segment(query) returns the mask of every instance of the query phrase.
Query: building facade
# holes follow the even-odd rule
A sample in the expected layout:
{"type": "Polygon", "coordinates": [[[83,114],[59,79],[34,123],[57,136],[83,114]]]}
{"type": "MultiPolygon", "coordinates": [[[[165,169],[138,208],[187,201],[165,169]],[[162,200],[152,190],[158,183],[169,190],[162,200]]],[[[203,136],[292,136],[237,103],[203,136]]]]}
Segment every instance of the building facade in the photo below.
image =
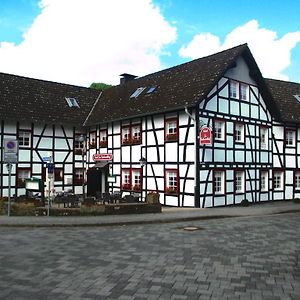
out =
{"type": "MultiPolygon", "coordinates": [[[[44,178],[44,168],[43,157],[52,154],[55,165],[54,191],[70,189],[76,193],[85,192],[89,195],[99,197],[105,192],[121,191],[125,194],[138,193],[143,201],[149,192],[159,192],[161,204],[175,206],[204,207],[237,204],[244,199],[254,202],[296,198],[300,191],[300,177],[299,160],[300,84],[264,79],[247,45],[242,45],[222,52],[140,78],[124,73],[120,85],[101,92],[65,85],[54,88],[61,93],[54,99],[69,112],[61,115],[58,122],[44,121],[23,123],[15,117],[15,122],[3,120],[1,130],[2,139],[8,136],[16,136],[20,144],[19,162],[13,175],[15,194],[25,192],[19,185],[21,179],[30,176],[44,178]],[[201,142],[202,128],[211,135],[206,143],[201,142]],[[80,107],[71,107],[65,98],[78,100],[80,107]],[[80,139],[81,135],[86,137],[84,143],[80,139]]],[[[2,162],[1,173],[2,196],[6,194],[7,174],[2,162]]],[[[47,103],[54,100],[50,90],[48,97],[47,103]]]]}

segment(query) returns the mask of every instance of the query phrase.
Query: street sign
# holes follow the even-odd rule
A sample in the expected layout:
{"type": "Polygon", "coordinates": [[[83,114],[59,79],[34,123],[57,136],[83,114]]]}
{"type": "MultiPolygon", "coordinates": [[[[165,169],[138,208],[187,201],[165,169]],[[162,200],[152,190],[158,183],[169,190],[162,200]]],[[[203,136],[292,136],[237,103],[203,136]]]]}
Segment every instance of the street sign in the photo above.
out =
{"type": "Polygon", "coordinates": [[[54,174],[54,163],[47,163],[47,168],[48,178],[53,178],[54,174]]]}
{"type": "Polygon", "coordinates": [[[201,128],[200,131],[199,135],[200,139],[200,144],[203,145],[211,145],[212,143],[212,133],[210,128],[206,126],[205,126],[201,128]]]}
{"type": "Polygon", "coordinates": [[[96,161],[112,161],[113,157],[113,154],[109,153],[97,153],[93,155],[93,160],[96,161]]]}
{"type": "Polygon", "coordinates": [[[48,162],[50,159],[50,157],[42,157],[42,159],[44,162],[48,162]]]}
{"type": "Polygon", "coordinates": [[[18,161],[18,140],[14,139],[4,139],[4,155],[3,159],[4,163],[17,163],[18,161]]]}

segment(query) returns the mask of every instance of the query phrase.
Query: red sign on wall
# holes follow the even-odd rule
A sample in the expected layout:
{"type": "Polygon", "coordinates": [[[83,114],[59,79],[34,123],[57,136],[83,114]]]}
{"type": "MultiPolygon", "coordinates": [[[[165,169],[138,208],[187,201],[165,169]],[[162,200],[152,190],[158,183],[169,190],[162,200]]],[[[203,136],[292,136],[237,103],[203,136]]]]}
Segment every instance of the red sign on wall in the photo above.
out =
{"type": "Polygon", "coordinates": [[[212,132],[210,128],[205,126],[206,127],[202,127],[199,134],[200,140],[200,144],[203,145],[211,145],[212,143],[212,132]]]}
{"type": "Polygon", "coordinates": [[[97,153],[93,155],[93,160],[96,161],[112,161],[113,157],[113,154],[109,153],[97,153]]]}

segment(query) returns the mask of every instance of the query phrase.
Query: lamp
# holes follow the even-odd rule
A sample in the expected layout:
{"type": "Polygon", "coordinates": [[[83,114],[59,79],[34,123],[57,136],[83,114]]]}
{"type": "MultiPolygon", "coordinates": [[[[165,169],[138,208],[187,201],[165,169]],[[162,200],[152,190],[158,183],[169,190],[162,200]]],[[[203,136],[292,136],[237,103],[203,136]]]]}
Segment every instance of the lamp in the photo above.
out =
{"type": "Polygon", "coordinates": [[[146,158],[142,157],[141,158],[139,161],[139,162],[142,168],[143,167],[147,164],[147,162],[146,158]]]}

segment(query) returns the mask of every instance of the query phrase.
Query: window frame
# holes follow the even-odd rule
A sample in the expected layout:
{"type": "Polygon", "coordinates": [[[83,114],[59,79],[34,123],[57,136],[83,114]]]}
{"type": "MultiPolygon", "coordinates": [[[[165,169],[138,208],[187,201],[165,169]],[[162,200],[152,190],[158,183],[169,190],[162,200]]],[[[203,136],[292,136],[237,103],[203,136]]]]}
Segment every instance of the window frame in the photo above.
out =
{"type": "Polygon", "coordinates": [[[269,128],[270,127],[266,126],[263,125],[259,127],[259,141],[260,149],[263,150],[269,150],[269,128]],[[263,132],[265,131],[266,133],[266,143],[263,143],[262,135],[262,131],[263,132]]]}
{"type": "Polygon", "coordinates": [[[30,148],[32,143],[32,131],[29,129],[19,129],[18,132],[18,143],[19,147],[30,148]],[[21,134],[28,134],[28,144],[24,144],[24,141],[26,141],[26,137],[22,136],[21,138],[21,134]]]}
{"type": "Polygon", "coordinates": [[[164,192],[167,196],[168,195],[178,196],[179,194],[180,189],[179,188],[179,170],[174,168],[165,168],[164,173],[164,192]],[[168,174],[170,174],[171,173],[175,173],[176,181],[177,185],[171,186],[169,184],[169,179],[168,174]]]}
{"type": "Polygon", "coordinates": [[[121,168],[121,185],[120,189],[124,191],[137,192],[141,192],[142,190],[142,180],[143,182],[142,173],[142,168],[121,168]],[[134,175],[135,173],[139,174],[139,185],[138,185],[134,182],[135,180],[134,175]],[[128,176],[128,182],[124,182],[124,176],[125,172],[128,176]]]}
{"type": "Polygon", "coordinates": [[[242,82],[240,82],[239,85],[239,99],[242,101],[248,101],[249,99],[249,84],[242,82]],[[243,91],[243,87],[245,87],[245,93],[241,92],[243,91]],[[242,97],[245,95],[245,98],[242,97]]]}
{"type": "Polygon", "coordinates": [[[229,81],[229,98],[234,99],[239,99],[239,82],[235,80],[231,79],[229,81]],[[235,90],[235,95],[234,97],[233,90],[235,90]],[[235,87],[234,89],[232,88],[235,87]]]}
{"type": "Polygon", "coordinates": [[[278,192],[278,191],[282,192],[284,189],[285,178],[284,175],[284,170],[280,169],[273,169],[272,180],[272,187],[273,191],[278,192]],[[275,187],[275,178],[277,173],[281,174],[280,175],[280,187],[275,187]]]}
{"type": "Polygon", "coordinates": [[[25,183],[25,179],[27,179],[31,178],[32,174],[32,169],[29,167],[17,167],[16,172],[16,184],[17,188],[25,188],[25,183]],[[20,179],[19,177],[19,173],[23,171],[27,171],[29,173],[29,177],[23,178],[24,180],[20,179]]]}
{"type": "Polygon", "coordinates": [[[237,143],[244,144],[245,142],[245,124],[240,122],[235,122],[234,125],[234,142],[237,143]],[[241,140],[237,140],[237,127],[240,126],[242,127],[241,134],[241,140]]]}
{"type": "Polygon", "coordinates": [[[246,170],[240,169],[235,169],[234,172],[234,190],[235,194],[241,194],[245,193],[246,189],[245,171],[246,170]],[[241,189],[239,190],[237,190],[237,174],[240,173],[242,174],[241,184],[240,182],[241,189]]]}
{"type": "Polygon", "coordinates": [[[54,181],[64,181],[64,168],[62,167],[55,167],[54,170],[54,181]],[[59,175],[61,174],[57,174],[61,172],[63,174],[59,175]]]}
{"type": "Polygon", "coordinates": [[[294,128],[285,128],[284,133],[284,143],[285,147],[292,148],[296,146],[297,144],[297,130],[294,128]],[[291,144],[288,143],[289,139],[288,141],[288,133],[293,133],[293,137],[292,139],[293,143],[291,144]]]}
{"type": "Polygon", "coordinates": [[[226,121],[222,119],[220,119],[214,118],[213,121],[213,132],[214,142],[225,142],[226,138],[226,121]],[[218,123],[222,124],[221,131],[221,137],[219,138],[216,137],[216,124],[218,124],[218,123]]]}
{"type": "Polygon", "coordinates": [[[260,175],[259,182],[260,192],[268,192],[269,190],[269,171],[264,169],[262,170],[260,170],[260,175]],[[265,177],[265,186],[263,190],[262,181],[262,177],[263,179],[265,177]],[[266,176],[262,176],[265,174],[266,176]]]}
{"type": "Polygon", "coordinates": [[[294,181],[293,179],[294,183],[294,191],[300,191],[300,169],[296,169],[298,170],[294,170],[294,175],[293,173],[294,177],[293,175],[294,181]],[[297,174],[299,174],[299,185],[297,188],[297,174]]]}
{"type": "Polygon", "coordinates": [[[164,128],[165,142],[178,142],[179,138],[179,122],[178,118],[166,118],[164,122],[164,128]],[[170,124],[173,123],[175,124],[175,133],[169,131],[169,124],[170,124]]]}
{"type": "Polygon", "coordinates": [[[226,170],[222,169],[214,169],[213,172],[213,178],[212,182],[213,188],[213,194],[217,196],[220,195],[225,195],[226,193],[226,170]],[[221,173],[221,190],[216,191],[216,173],[221,173]]]}
{"type": "Polygon", "coordinates": [[[100,148],[104,148],[108,146],[108,130],[107,128],[105,129],[100,129],[99,132],[99,146],[100,148]],[[103,137],[107,138],[103,140],[102,139],[103,137]],[[104,135],[102,134],[105,133],[104,135]]]}
{"type": "Polygon", "coordinates": [[[81,167],[77,167],[79,168],[74,168],[73,175],[73,185],[82,185],[84,182],[84,175],[85,169],[81,167]],[[82,171],[82,178],[76,178],[76,171],[82,171]]]}

